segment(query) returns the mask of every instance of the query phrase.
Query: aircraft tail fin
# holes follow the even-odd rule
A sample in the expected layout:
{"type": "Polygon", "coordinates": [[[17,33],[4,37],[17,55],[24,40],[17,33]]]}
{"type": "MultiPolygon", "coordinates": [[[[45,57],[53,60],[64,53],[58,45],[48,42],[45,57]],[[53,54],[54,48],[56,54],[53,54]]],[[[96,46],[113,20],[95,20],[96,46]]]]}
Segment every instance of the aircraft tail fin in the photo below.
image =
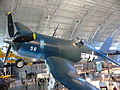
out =
{"type": "MultiPolygon", "coordinates": [[[[100,51],[105,54],[107,54],[107,52],[108,52],[110,47],[112,43],[112,37],[107,37],[100,49],[99,51],[100,51]]],[[[102,61],[104,59],[102,57],[98,57],[97,61],[102,61]]]]}
{"type": "Polygon", "coordinates": [[[112,43],[112,37],[107,37],[100,49],[100,51],[106,54],[109,50],[110,47],[112,43]]]}

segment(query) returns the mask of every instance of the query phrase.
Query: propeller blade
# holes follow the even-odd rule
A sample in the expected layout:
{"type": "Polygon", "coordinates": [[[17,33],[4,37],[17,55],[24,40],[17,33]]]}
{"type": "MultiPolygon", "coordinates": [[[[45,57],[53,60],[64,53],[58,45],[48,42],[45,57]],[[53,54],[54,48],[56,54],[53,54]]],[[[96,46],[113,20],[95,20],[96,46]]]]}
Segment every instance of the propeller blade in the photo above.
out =
{"type": "Polygon", "coordinates": [[[119,64],[115,61],[113,60],[103,53],[92,46],[84,41],[83,40],[84,45],[91,49],[92,50],[99,56],[100,56],[105,59],[114,63],[119,66],[120,66],[120,64],[119,64]]]}
{"type": "Polygon", "coordinates": [[[10,44],[7,50],[7,54],[6,52],[4,63],[6,61],[10,51],[11,47],[11,46],[10,44]]]}
{"type": "Polygon", "coordinates": [[[14,27],[12,17],[11,12],[8,12],[8,32],[10,37],[13,37],[14,35],[14,27]]]}

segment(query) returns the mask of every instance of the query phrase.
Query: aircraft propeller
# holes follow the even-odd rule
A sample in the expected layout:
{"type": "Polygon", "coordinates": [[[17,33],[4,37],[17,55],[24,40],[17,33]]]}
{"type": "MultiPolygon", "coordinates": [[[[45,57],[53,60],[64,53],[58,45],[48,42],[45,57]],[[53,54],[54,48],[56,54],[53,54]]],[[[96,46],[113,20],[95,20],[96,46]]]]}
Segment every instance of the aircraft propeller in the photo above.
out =
{"type": "Polygon", "coordinates": [[[3,41],[9,44],[9,46],[7,50],[7,54],[6,52],[4,63],[6,61],[12,46],[12,44],[13,46],[15,42],[28,42],[36,39],[36,34],[32,32],[29,28],[22,24],[18,22],[15,22],[15,24],[17,31],[15,34],[14,31],[15,33],[14,29],[14,25],[12,17],[11,12],[8,12],[8,33],[10,38],[8,39],[6,39],[3,41]]]}

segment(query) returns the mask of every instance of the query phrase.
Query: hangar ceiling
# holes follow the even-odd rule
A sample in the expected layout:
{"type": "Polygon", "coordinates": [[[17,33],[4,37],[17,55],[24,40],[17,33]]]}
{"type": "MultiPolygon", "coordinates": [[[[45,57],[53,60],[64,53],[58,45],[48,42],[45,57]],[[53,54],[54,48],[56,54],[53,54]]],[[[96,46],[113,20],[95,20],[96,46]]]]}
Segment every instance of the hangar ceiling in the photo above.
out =
{"type": "Polygon", "coordinates": [[[112,35],[114,39],[113,47],[118,47],[116,48],[120,49],[120,44],[119,46],[120,40],[119,32],[120,26],[120,0],[0,0],[0,37],[2,41],[7,35],[7,21],[6,12],[11,11],[13,11],[13,17],[14,21],[18,21],[28,26],[32,31],[51,36],[53,33],[58,24],[59,24],[58,31],[57,29],[56,36],[57,38],[70,39],[74,39],[72,38],[78,37],[86,40],[92,44],[97,47],[99,47],[106,37],[110,36],[112,35]]]}

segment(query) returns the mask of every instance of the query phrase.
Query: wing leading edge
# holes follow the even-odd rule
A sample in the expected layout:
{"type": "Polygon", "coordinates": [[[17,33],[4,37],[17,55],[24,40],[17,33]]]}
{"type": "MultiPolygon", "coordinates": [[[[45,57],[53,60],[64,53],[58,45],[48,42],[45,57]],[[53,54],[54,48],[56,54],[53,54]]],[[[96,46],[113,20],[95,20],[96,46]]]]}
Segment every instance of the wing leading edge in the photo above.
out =
{"type": "Polygon", "coordinates": [[[72,63],[65,59],[57,57],[50,57],[46,59],[46,63],[47,63],[50,69],[50,71],[56,80],[57,80],[67,87],[68,89],[73,90],[100,90],[86,81],[84,79],[80,78],[72,64],[72,63]]]}

